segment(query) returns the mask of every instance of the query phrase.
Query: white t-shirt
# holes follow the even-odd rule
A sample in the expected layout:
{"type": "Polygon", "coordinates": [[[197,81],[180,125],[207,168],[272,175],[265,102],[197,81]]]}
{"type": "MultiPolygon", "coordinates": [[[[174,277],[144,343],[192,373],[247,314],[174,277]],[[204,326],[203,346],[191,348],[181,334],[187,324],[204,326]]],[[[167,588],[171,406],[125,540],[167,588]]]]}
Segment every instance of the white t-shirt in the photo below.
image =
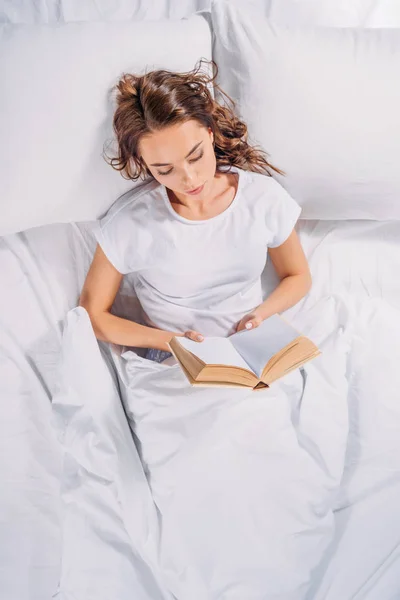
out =
{"type": "Polygon", "coordinates": [[[262,302],[261,274],[266,264],[268,247],[277,247],[287,239],[292,231],[301,211],[300,207],[277,181],[270,177],[231,167],[238,175],[238,186],[235,198],[225,211],[207,220],[195,221],[180,216],[172,207],[165,187],[153,180],[119,199],[100,222],[95,234],[99,244],[109,260],[121,274],[133,273],[135,290],[149,325],[170,331],[183,332],[191,328],[207,336],[227,336],[233,333],[239,320],[262,302]]]}

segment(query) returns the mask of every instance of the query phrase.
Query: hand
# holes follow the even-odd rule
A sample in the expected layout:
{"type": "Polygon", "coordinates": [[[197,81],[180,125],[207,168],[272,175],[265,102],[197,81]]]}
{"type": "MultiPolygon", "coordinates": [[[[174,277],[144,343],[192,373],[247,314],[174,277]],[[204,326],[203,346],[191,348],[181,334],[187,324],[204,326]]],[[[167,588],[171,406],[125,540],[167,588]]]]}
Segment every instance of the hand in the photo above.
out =
{"type": "Polygon", "coordinates": [[[253,329],[257,327],[261,324],[263,320],[257,310],[254,311],[244,316],[238,324],[236,329],[236,333],[242,330],[249,330],[253,329]]]}
{"type": "Polygon", "coordinates": [[[204,336],[198,332],[191,330],[187,330],[183,335],[183,337],[186,337],[191,340],[196,342],[200,342],[204,341],[204,336]]]}
{"type": "Polygon", "coordinates": [[[167,331],[161,330],[152,330],[152,333],[156,332],[157,336],[157,340],[153,340],[152,344],[148,344],[147,347],[159,349],[165,351],[170,352],[169,344],[174,337],[186,337],[191,340],[197,342],[201,342],[204,340],[204,336],[197,331],[189,330],[184,333],[167,331]]]}

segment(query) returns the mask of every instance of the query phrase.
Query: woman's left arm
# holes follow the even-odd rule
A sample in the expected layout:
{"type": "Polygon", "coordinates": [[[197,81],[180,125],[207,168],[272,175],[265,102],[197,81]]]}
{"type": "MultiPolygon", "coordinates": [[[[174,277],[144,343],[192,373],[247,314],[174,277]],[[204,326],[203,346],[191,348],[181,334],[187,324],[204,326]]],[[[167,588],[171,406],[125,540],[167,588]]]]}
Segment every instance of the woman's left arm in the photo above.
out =
{"type": "Polygon", "coordinates": [[[269,254],[275,269],[281,281],[277,287],[263,303],[258,306],[255,310],[245,316],[238,324],[237,331],[244,329],[250,329],[257,326],[264,320],[274,314],[283,312],[297,303],[307,294],[311,287],[312,280],[307,260],[296,232],[294,230],[285,242],[277,247],[269,249],[269,254]]]}

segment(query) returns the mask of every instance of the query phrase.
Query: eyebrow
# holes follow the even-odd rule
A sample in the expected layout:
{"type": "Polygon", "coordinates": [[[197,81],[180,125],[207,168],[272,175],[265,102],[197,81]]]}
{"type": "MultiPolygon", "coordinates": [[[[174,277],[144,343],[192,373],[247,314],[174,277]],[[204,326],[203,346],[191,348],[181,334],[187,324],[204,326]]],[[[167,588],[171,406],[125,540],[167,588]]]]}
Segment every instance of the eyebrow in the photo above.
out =
{"type": "MultiPolygon", "coordinates": [[[[202,142],[197,143],[185,157],[186,158],[187,158],[197,150],[197,148],[204,142],[200,141],[202,142]]],[[[160,167],[165,166],[169,166],[172,164],[170,163],[154,163],[150,165],[153,166],[160,167]]]]}

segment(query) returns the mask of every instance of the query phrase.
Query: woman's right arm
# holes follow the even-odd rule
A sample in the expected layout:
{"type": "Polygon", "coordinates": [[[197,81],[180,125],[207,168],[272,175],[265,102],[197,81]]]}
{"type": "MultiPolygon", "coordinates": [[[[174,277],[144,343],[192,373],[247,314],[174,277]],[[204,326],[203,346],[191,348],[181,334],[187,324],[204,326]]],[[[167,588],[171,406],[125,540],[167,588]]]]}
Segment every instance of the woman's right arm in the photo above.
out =
{"type": "MultiPolygon", "coordinates": [[[[89,315],[95,335],[99,340],[127,346],[159,349],[169,351],[167,344],[174,336],[183,334],[165,331],[144,326],[129,320],[115,316],[110,311],[122,280],[123,276],[110,262],[98,244],[94,257],[86,278],[79,301],[79,305],[85,308],[89,315]]],[[[190,332],[189,338],[194,339],[196,332],[190,332]]]]}

